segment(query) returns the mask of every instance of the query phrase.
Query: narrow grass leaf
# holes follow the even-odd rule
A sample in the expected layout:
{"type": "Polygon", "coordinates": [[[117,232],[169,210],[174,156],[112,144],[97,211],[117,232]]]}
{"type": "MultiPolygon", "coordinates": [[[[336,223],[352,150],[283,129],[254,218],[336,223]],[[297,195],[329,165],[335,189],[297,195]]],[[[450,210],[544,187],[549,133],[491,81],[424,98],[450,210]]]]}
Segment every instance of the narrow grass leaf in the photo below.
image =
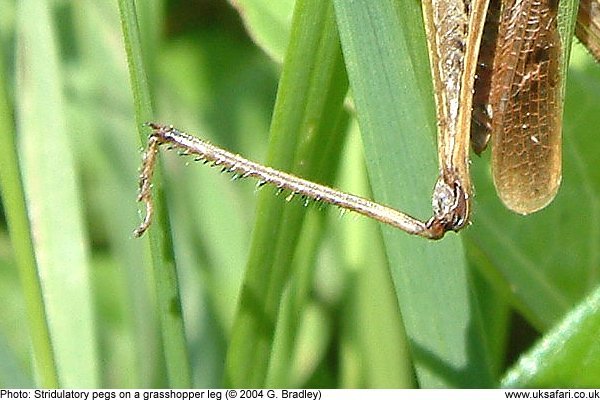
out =
{"type": "MultiPolygon", "coordinates": [[[[178,281],[168,220],[164,199],[164,193],[160,183],[160,174],[155,173],[153,190],[154,206],[156,211],[154,227],[147,232],[150,242],[156,292],[167,371],[170,386],[177,388],[187,388],[191,386],[191,374],[180,298],[178,281]]],[[[141,141],[145,144],[147,134],[142,127],[144,123],[149,121],[153,115],[149,84],[143,60],[139,30],[135,5],[133,0],[118,0],[119,8],[126,52],[127,56],[138,131],[141,141]]]]}
{"type": "MultiPolygon", "coordinates": [[[[386,0],[377,2],[336,0],[335,4],[342,45],[365,148],[369,174],[376,199],[423,218],[428,218],[431,213],[430,197],[437,174],[434,135],[436,125],[429,69],[420,7],[418,3],[386,0]]],[[[488,368],[480,321],[477,316],[477,306],[468,287],[467,267],[460,238],[451,234],[440,242],[434,243],[411,237],[387,227],[383,227],[384,239],[400,306],[414,359],[419,384],[424,387],[492,386],[493,382],[488,368]]]]}
{"type": "Polygon", "coordinates": [[[600,333],[600,288],[598,288],[575,308],[567,314],[563,320],[547,334],[510,369],[502,381],[502,386],[508,388],[568,387],[573,388],[591,388],[600,386],[600,344],[598,340],[600,333]]]}
{"type": "MultiPolygon", "coordinates": [[[[17,92],[16,111],[19,130],[21,167],[34,246],[42,287],[47,320],[50,330],[59,384],[65,387],[99,387],[98,350],[95,329],[87,254],[87,242],[82,215],[81,201],[72,149],[69,143],[69,134],[64,116],[64,99],[62,93],[62,73],[49,3],[32,0],[19,1],[18,17],[17,68],[17,92]]],[[[48,359],[49,355],[42,352],[41,357],[48,359]]],[[[46,371],[46,380],[52,372],[46,371]]],[[[28,296],[39,296],[36,292],[28,296]]],[[[36,290],[33,286],[27,290],[36,290]]]]}
{"type": "MultiPolygon", "coordinates": [[[[32,359],[39,378],[38,386],[47,388],[58,387],[59,383],[48,324],[44,307],[42,288],[40,283],[32,240],[31,228],[28,217],[19,167],[15,136],[15,127],[12,115],[13,111],[9,105],[8,92],[6,87],[5,70],[2,51],[0,53],[0,191],[4,210],[8,224],[14,256],[18,266],[26,304],[29,329],[34,357],[32,359]]],[[[4,386],[9,387],[9,381],[4,381],[4,386]]]]}

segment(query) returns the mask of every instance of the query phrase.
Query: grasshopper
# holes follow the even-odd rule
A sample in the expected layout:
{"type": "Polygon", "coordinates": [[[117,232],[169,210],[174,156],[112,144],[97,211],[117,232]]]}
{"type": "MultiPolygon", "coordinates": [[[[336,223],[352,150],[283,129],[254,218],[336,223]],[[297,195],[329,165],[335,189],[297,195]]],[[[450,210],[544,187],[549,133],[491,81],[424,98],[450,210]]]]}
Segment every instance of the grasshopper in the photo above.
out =
{"type": "MultiPolygon", "coordinates": [[[[459,231],[469,223],[472,195],[472,187],[469,169],[469,147],[480,154],[491,141],[494,184],[500,198],[509,209],[520,214],[528,214],[542,209],[552,201],[558,190],[561,179],[561,131],[564,85],[562,77],[569,44],[562,41],[559,32],[559,0],[431,0],[422,2],[434,86],[438,124],[438,152],[439,174],[432,195],[432,217],[425,221],[389,207],[352,194],[342,192],[251,161],[170,126],[153,123],[147,125],[152,129],[142,167],[138,200],[145,204],[146,216],[133,235],[141,236],[151,224],[153,212],[151,182],[159,147],[165,144],[243,178],[252,177],[257,179],[260,186],[267,184],[316,201],[335,205],[398,228],[410,234],[432,239],[441,239],[447,231],[459,231]]],[[[600,58],[600,3],[596,0],[583,0],[578,16],[577,35],[596,58],[600,58]]]]}

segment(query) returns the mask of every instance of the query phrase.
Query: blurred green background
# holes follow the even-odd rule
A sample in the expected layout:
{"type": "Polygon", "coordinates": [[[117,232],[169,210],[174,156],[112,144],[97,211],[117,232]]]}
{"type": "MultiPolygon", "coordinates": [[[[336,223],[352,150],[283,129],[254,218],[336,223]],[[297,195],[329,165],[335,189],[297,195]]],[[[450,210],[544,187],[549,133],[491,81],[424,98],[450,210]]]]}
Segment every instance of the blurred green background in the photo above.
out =
{"type": "MultiPolygon", "coordinates": [[[[563,185],[553,205],[529,218],[510,214],[495,196],[486,157],[473,159],[476,194],[472,227],[437,244],[409,237],[352,214],[339,218],[339,210],[273,196],[270,189],[256,190],[254,181],[231,182],[230,176],[162,150],[162,179],[158,181],[171,222],[158,256],[166,265],[176,265],[177,280],[166,283],[176,294],[165,299],[158,270],[169,270],[153,258],[148,239],[133,239],[132,232],[142,219],[142,207],[135,202],[143,146],[137,132],[149,133],[136,118],[137,94],[149,89],[157,122],[172,124],[256,161],[275,160],[277,142],[268,148],[269,136],[296,117],[285,114],[297,94],[294,83],[302,73],[311,74],[306,96],[326,99],[320,109],[327,126],[313,129],[340,134],[321,146],[327,160],[315,167],[338,188],[371,197],[368,174],[375,197],[391,203],[402,182],[419,181],[413,213],[426,218],[435,172],[431,86],[426,59],[406,75],[392,76],[402,94],[414,74],[421,92],[388,101],[377,80],[403,68],[401,30],[407,29],[408,54],[417,60],[425,54],[421,19],[408,16],[419,11],[419,2],[360,2],[299,0],[293,20],[293,0],[208,0],[146,1],[136,4],[141,42],[123,39],[122,25],[132,21],[123,10],[127,2],[0,0],[0,95],[2,195],[0,229],[0,387],[58,386],[71,387],[220,387],[224,386],[335,387],[600,386],[600,316],[598,283],[600,274],[600,146],[594,134],[600,125],[600,69],[578,44],[574,46],[565,104],[563,185]],[[132,89],[125,43],[144,51],[146,88],[132,89]],[[306,215],[273,214],[282,227],[277,235],[265,229],[272,204],[306,215]],[[427,121],[419,148],[404,147],[421,128],[416,116],[421,94],[427,121]],[[386,142],[368,135],[382,123],[391,131],[386,142]],[[394,132],[395,113],[406,114],[405,132],[394,132]],[[368,41],[374,25],[390,43],[368,41]],[[330,61],[331,75],[320,76],[319,64],[330,61]],[[185,343],[178,358],[171,350],[182,337],[185,343]],[[312,44],[319,52],[315,58],[302,56],[312,44]],[[394,165],[409,158],[406,176],[394,165]],[[344,102],[348,78],[354,103],[344,102]],[[296,61],[283,61],[288,43],[296,61]],[[23,181],[24,199],[19,198],[19,176],[23,181]],[[264,293],[249,290],[266,283],[264,293]],[[320,91],[324,81],[333,89],[320,91]]],[[[307,100],[296,112],[310,126],[319,126],[308,110],[319,108],[307,100]]],[[[310,142],[311,129],[301,129],[307,136],[297,139],[299,148],[310,142]]]]}

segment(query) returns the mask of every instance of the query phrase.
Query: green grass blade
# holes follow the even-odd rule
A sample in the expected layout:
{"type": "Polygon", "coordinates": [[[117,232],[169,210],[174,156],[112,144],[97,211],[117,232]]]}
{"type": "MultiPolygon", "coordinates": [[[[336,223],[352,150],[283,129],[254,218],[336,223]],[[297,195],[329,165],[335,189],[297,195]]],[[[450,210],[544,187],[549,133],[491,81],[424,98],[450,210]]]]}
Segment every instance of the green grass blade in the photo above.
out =
{"type": "Polygon", "coordinates": [[[596,289],[592,294],[567,314],[565,318],[519,360],[515,366],[510,369],[502,381],[502,386],[511,388],[564,387],[571,387],[591,388],[600,386],[600,347],[598,343],[598,338],[600,334],[600,289],[596,289]]]}
{"type": "MultiPolygon", "coordinates": [[[[365,147],[366,158],[375,199],[426,219],[431,214],[430,197],[437,174],[434,137],[435,122],[431,84],[420,6],[416,3],[387,1],[348,1],[336,0],[335,7],[349,76],[365,147]]],[[[410,339],[419,383],[424,387],[469,386],[489,386],[494,384],[488,368],[476,303],[470,296],[466,264],[460,238],[451,234],[441,242],[432,243],[383,226],[383,234],[406,330],[410,339]]]]}
{"type": "MultiPolygon", "coordinates": [[[[183,319],[182,315],[178,281],[169,226],[159,174],[155,174],[153,182],[154,206],[156,211],[154,227],[147,232],[150,242],[152,260],[163,343],[169,383],[171,387],[186,388],[191,386],[191,374],[183,319]]],[[[125,45],[127,56],[138,131],[142,143],[146,142],[147,133],[142,127],[143,123],[149,121],[153,115],[149,85],[143,60],[135,3],[131,0],[119,0],[119,8],[125,45]]]]}
{"type": "Polygon", "coordinates": [[[473,291],[479,300],[481,320],[486,339],[485,344],[488,350],[490,367],[494,377],[499,378],[506,367],[506,360],[509,350],[508,342],[511,325],[511,307],[504,292],[496,290],[498,285],[493,284],[498,278],[499,273],[491,266],[490,262],[480,250],[471,244],[468,240],[464,240],[469,263],[472,269],[470,282],[473,291]],[[480,273],[485,269],[489,276],[485,276],[480,273]]]}
{"type": "MultiPolygon", "coordinates": [[[[45,312],[42,289],[39,278],[27,212],[19,167],[15,136],[15,128],[7,92],[3,53],[0,51],[0,191],[4,208],[7,218],[11,240],[15,258],[20,271],[21,282],[25,298],[29,328],[32,346],[34,367],[38,374],[40,387],[51,388],[59,386],[51,339],[45,312]]],[[[8,387],[8,382],[4,382],[4,386],[8,387]]]]}
{"type": "MultiPolygon", "coordinates": [[[[331,173],[332,165],[326,165],[320,172],[316,167],[322,162],[320,158],[327,153],[327,144],[344,130],[337,125],[347,87],[330,1],[314,0],[303,0],[296,3],[290,42],[280,82],[271,129],[271,140],[267,164],[303,176],[319,180],[331,173]]],[[[306,209],[297,204],[290,205],[273,195],[273,191],[264,189],[259,195],[258,218],[255,226],[250,256],[227,358],[226,371],[227,384],[237,387],[262,387],[266,383],[275,386],[285,386],[287,378],[279,373],[286,365],[275,366],[266,382],[282,294],[291,280],[292,270],[296,267],[293,260],[306,209]]],[[[301,270],[293,273],[301,275],[311,266],[311,262],[299,262],[301,270]]],[[[288,343],[294,343],[295,328],[287,328],[283,335],[290,335],[288,343]]],[[[300,303],[307,300],[305,295],[293,301],[300,303]]],[[[330,158],[327,164],[336,162],[330,158]]],[[[278,355],[274,354],[275,365],[278,355]]],[[[282,347],[289,350],[289,344],[282,347]]]]}
{"type": "MultiPolygon", "coordinates": [[[[33,236],[33,243],[43,290],[46,317],[49,324],[59,384],[68,387],[99,387],[98,355],[87,254],[87,237],[85,233],[75,166],[64,114],[64,98],[62,94],[61,77],[62,73],[51,14],[48,3],[31,0],[20,1],[18,10],[17,75],[17,91],[16,111],[19,130],[21,170],[33,236]]],[[[45,375],[44,381],[50,384],[54,379],[52,370],[38,373],[45,375]]],[[[35,287],[29,287],[33,292],[28,297],[39,296],[35,287]]],[[[47,350],[39,356],[48,358],[47,350]]]]}

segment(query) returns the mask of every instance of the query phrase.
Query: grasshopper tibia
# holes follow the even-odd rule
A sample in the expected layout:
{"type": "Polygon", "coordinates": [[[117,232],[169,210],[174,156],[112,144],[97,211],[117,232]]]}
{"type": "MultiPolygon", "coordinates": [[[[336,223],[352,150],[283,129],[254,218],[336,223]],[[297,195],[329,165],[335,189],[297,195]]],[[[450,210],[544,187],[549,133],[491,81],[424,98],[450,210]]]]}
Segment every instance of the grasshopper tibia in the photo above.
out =
{"type": "Polygon", "coordinates": [[[144,203],[146,208],[146,217],[133,234],[137,237],[141,236],[150,226],[153,214],[151,182],[159,145],[165,144],[232,173],[241,178],[252,177],[258,180],[259,185],[268,184],[304,198],[334,205],[366,216],[400,229],[410,234],[432,239],[441,239],[447,230],[460,230],[467,222],[468,200],[459,184],[440,179],[434,192],[434,215],[429,221],[424,222],[391,208],[351,194],[345,193],[251,161],[213,145],[200,139],[182,132],[171,126],[148,123],[152,130],[144,157],[140,177],[140,189],[138,200],[144,203]]]}

